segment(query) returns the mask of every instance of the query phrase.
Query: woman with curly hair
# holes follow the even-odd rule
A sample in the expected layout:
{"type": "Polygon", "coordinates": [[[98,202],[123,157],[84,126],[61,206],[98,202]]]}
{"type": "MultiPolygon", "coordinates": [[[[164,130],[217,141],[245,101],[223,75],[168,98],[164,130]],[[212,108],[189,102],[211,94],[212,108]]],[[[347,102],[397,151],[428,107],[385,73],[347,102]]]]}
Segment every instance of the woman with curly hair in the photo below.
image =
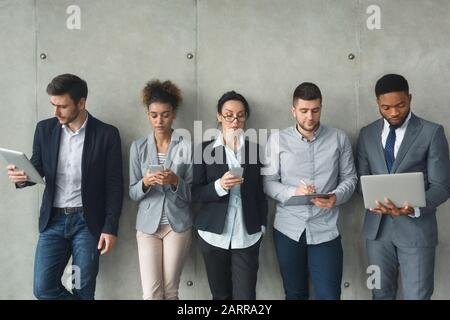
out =
{"type": "Polygon", "coordinates": [[[132,143],[130,153],[130,180],[129,193],[131,198],[139,203],[136,228],[141,279],[144,299],[178,299],[178,292],[180,277],[184,263],[191,241],[192,214],[190,209],[192,173],[192,153],[191,142],[179,134],[172,127],[178,107],[182,100],[180,91],[177,86],[170,81],[153,80],[147,83],[143,90],[143,103],[147,110],[148,117],[152,130],[149,135],[136,140],[132,143]]]}

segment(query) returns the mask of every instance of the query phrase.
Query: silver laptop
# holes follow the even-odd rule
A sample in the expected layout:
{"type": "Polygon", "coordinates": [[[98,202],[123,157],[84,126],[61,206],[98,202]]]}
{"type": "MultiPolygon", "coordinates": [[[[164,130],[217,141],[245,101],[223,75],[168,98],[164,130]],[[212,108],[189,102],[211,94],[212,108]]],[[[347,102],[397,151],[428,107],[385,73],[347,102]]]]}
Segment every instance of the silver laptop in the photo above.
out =
{"type": "Polygon", "coordinates": [[[361,176],[361,185],[363,193],[364,205],[366,209],[373,208],[377,206],[375,201],[377,200],[383,203],[385,198],[389,198],[398,208],[404,207],[405,202],[408,202],[411,207],[425,207],[426,204],[423,172],[416,172],[414,173],[384,174],[382,175],[369,175],[361,176]]]}

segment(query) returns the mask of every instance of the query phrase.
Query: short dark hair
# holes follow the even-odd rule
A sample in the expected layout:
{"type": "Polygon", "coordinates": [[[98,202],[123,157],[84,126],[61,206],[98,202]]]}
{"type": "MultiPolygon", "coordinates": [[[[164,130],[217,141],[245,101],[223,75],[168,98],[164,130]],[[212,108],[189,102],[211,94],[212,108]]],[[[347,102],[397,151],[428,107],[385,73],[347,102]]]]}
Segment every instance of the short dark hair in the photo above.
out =
{"type": "Polygon", "coordinates": [[[162,82],[156,79],[155,79],[148,82],[142,91],[142,102],[147,109],[152,103],[157,102],[161,103],[170,104],[175,111],[182,101],[181,91],[175,84],[168,80],[162,82]]]}
{"type": "Polygon", "coordinates": [[[250,115],[250,108],[248,103],[244,96],[234,91],[229,91],[225,93],[224,93],[218,101],[217,106],[217,111],[220,115],[222,113],[223,105],[228,101],[232,100],[236,101],[240,101],[243,105],[245,110],[246,116],[249,117],[250,115]]]}
{"type": "Polygon", "coordinates": [[[388,93],[395,92],[404,92],[409,95],[409,88],[407,80],[403,76],[396,74],[386,74],[378,80],[375,86],[375,92],[377,99],[381,95],[388,93]]]}
{"type": "Polygon", "coordinates": [[[78,103],[82,98],[86,99],[88,94],[88,89],[86,81],[73,74],[63,74],[55,77],[48,85],[46,90],[49,95],[54,96],[58,96],[68,94],[74,103],[78,103]]]}
{"type": "Polygon", "coordinates": [[[319,99],[322,101],[322,96],[321,92],[319,88],[316,84],[309,82],[304,82],[299,85],[298,85],[294,91],[293,96],[293,104],[294,106],[296,99],[300,99],[308,101],[319,99]]]}

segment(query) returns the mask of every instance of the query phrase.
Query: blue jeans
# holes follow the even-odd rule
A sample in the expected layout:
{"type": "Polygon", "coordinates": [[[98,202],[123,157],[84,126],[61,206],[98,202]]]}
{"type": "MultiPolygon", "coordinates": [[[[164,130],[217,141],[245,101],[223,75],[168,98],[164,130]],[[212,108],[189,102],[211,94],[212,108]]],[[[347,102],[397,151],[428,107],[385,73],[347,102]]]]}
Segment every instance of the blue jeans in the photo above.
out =
{"type": "Polygon", "coordinates": [[[340,236],[333,240],[315,245],[310,245],[306,244],[306,236],[304,231],[298,242],[289,238],[277,230],[273,228],[273,236],[278,260],[284,288],[286,296],[286,300],[301,300],[309,298],[308,279],[308,274],[310,275],[315,294],[315,299],[320,300],[339,300],[341,293],[341,286],[343,262],[343,254],[340,236]]]}
{"type": "Polygon", "coordinates": [[[98,241],[95,238],[89,231],[81,211],[70,215],[60,214],[54,214],[46,229],[40,234],[35,256],[34,277],[34,294],[37,299],[44,299],[48,300],[59,299],[94,299],[95,294],[96,278],[99,267],[99,252],[97,248],[98,241]],[[62,285],[61,278],[69,259],[72,255],[72,263],[74,275],[72,276],[75,283],[71,293],[62,285]]]}

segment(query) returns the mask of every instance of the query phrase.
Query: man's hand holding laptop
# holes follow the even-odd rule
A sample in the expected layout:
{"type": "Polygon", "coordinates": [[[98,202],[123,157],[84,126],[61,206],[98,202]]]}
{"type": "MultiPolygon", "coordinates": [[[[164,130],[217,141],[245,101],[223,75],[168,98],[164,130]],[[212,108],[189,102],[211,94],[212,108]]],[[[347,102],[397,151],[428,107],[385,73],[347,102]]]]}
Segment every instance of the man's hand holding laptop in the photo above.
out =
{"type": "Polygon", "coordinates": [[[376,201],[377,207],[368,209],[375,213],[382,214],[386,214],[394,216],[409,215],[413,214],[414,212],[414,208],[410,206],[409,206],[408,202],[405,202],[404,207],[399,208],[388,198],[387,197],[384,199],[384,203],[380,202],[381,201],[376,201]]]}

